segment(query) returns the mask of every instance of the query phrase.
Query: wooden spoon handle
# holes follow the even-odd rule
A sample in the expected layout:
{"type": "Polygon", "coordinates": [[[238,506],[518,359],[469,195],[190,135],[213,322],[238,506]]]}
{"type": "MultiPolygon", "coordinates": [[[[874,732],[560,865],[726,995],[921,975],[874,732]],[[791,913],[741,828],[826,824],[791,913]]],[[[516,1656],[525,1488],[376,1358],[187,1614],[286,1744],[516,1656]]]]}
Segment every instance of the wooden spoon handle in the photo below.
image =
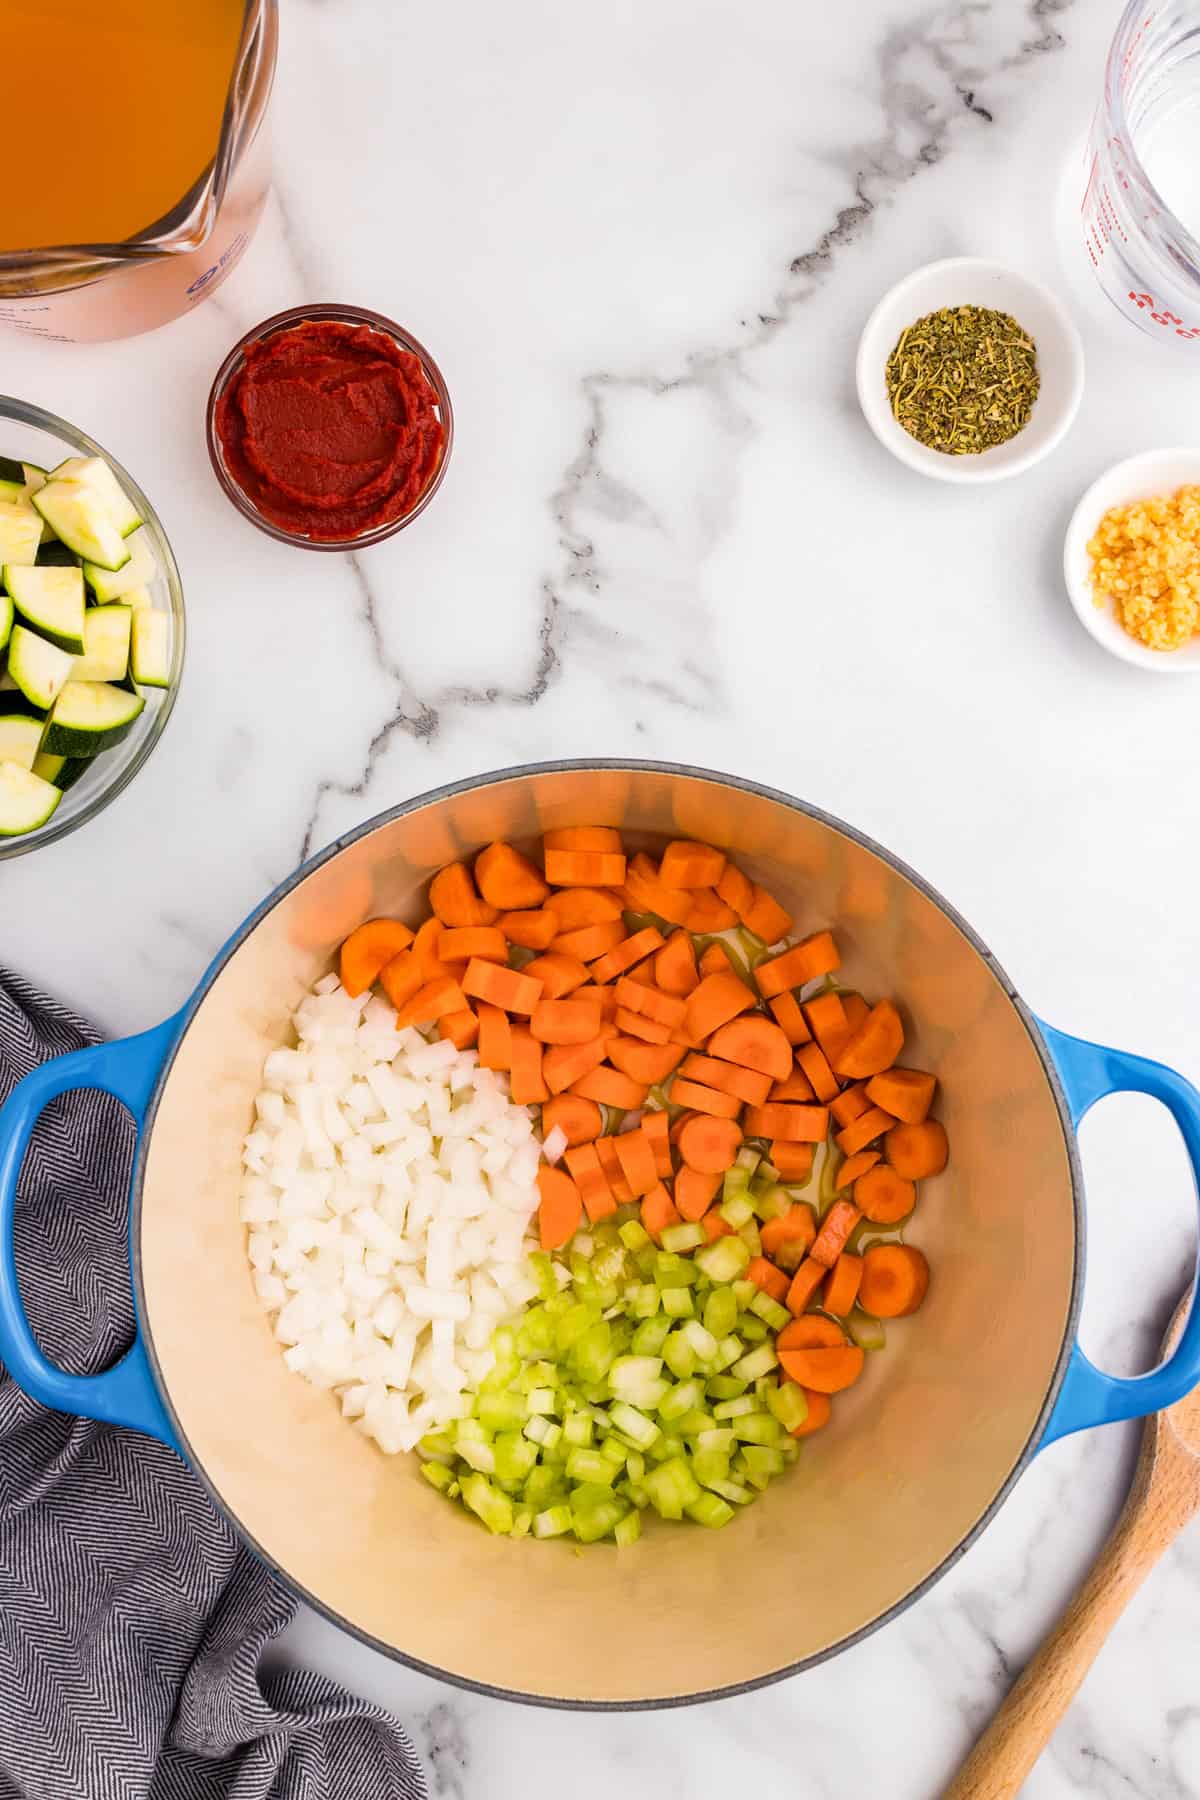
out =
{"type": "Polygon", "coordinates": [[[1136,1519],[1121,1519],[1085,1583],[1054,1630],[1028,1664],[946,1792],[942,1800],[1011,1800],[1020,1790],[1075,1695],[1108,1634],[1166,1545],[1136,1531],[1136,1519]]]}

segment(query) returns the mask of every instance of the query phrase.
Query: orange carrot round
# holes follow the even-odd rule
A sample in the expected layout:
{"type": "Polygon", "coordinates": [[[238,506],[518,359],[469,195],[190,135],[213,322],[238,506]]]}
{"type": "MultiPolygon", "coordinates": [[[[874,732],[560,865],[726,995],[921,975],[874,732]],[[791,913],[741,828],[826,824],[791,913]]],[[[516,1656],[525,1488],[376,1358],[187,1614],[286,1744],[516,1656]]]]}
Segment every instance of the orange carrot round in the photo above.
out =
{"type": "MultiPolygon", "coordinates": [[[[598,1070],[605,1057],[608,1040],[602,1033],[585,1044],[553,1046],[544,1052],[542,1067],[543,1077],[550,1092],[554,1095],[570,1089],[598,1070]]],[[[600,1095],[592,1094],[584,1097],[597,1102],[600,1095]]]]}
{"type": "Polygon", "coordinates": [[[573,826],[552,829],[545,832],[543,838],[543,851],[583,851],[623,853],[623,843],[620,831],[613,827],[587,826],[573,826]]]}
{"type": "Polygon", "coordinates": [[[559,922],[557,931],[565,932],[603,923],[610,923],[621,919],[622,907],[619,898],[605,890],[586,888],[574,888],[549,894],[543,909],[552,913],[559,922]]]}
{"type": "Polygon", "coordinates": [[[815,1097],[811,1084],[798,1064],[790,1072],[786,1078],[776,1081],[770,1086],[767,1097],[773,1102],[795,1102],[804,1103],[811,1102],[815,1097]]]}
{"type": "Polygon", "coordinates": [[[505,911],[538,908],[547,896],[548,886],[532,863],[505,841],[496,841],[486,847],[476,858],[474,866],[475,879],[484,900],[490,905],[505,911]]]}
{"type": "Polygon", "coordinates": [[[853,1184],[862,1175],[879,1163],[881,1159],[880,1152],[876,1150],[867,1150],[848,1157],[842,1164],[837,1173],[835,1188],[840,1190],[853,1184]]]}
{"type": "Polygon", "coordinates": [[[674,1199],[682,1219],[691,1222],[704,1218],[721,1184],[721,1172],[705,1172],[684,1165],[674,1176],[674,1199]]]}
{"type": "Polygon", "coordinates": [[[573,1095],[562,1093],[545,1102],[542,1109],[542,1134],[545,1139],[554,1129],[561,1129],[566,1136],[568,1145],[573,1147],[592,1142],[601,1135],[603,1122],[599,1106],[595,1102],[573,1095]]]}
{"type": "Polygon", "coordinates": [[[751,907],[741,915],[741,923],[768,945],[776,943],[792,930],[793,918],[765,889],[755,885],[751,907]]]}
{"type": "Polygon", "coordinates": [[[753,883],[733,864],[728,861],[715,885],[719,896],[735,913],[740,920],[753,905],[754,891],[753,883]]]}
{"type": "Polygon", "coordinates": [[[896,1244],[875,1245],[865,1252],[858,1302],[864,1311],[878,1318],[903,1317],[915,1312],[923,1302],[929,1281],[929,1266],[923,1254],[912,1246],[896,1244]]]}
{"type": "Polygon", "coordinates": [[[746,1270],[746,1278],[777,1302],[782,1303],[788,1291],[790,1283],[787,1275],[765,1257],[760,1256],[752,1259],[746,1270]]]}
{"type": "Polygon", "coordinates": [[[820,1046],[812,1041],[795,1048],[795,1060],[809,1082],[818,1101],[827,1105],[838,1097],[838,1082],[820,1046]]]}
{"type": "Polygon", "coordinates": [[[847,1158],[853,1156],[887,1132],[894,1123],[892,1117],[879,1108],[872,1107],[834,1135],[838,1147],[847,1158]]]}
{"type": "Polygon", "coordinates": [[[538,1212],[540,1246],[545,1252],[564,1247],[579,1228],[583,1210],[581,1197],[575,1184],[567,1173],[555,1167],[543,1164],[538,1170],[537,1177],[540,1199],[538,1212]]]}
{"type": "Polygon", "coordinates": [[[906,1217],[912,1212],[916,1199],[915,1184],[882,1162],[857,1178],[853,1186],[854,1201],[865,1218],[876,1224],[893,1224],[906,1217]]]}
{"type": "Polygon", "coordinates": [[[469,961],[461,979],[464,992],[472,997],[502,1007],[507,1011],[527,1015],[532,1013],[542,994],[541,980],[475,957],[469,961]]]}
{"type": "Polygon", "coordinates": [[[501,1009],[481,1001],[476,1008],[479,1021],[479,1058],[481,1067],[496,1071],[508,1071],[511,1067],[511,1027],[506,1013],[501,1009]]]}
{"type": "Polygon", "coordinates": [[[655,957],[654,968],[657,985],[665,992],[685,998],[698,986],[699,977],[697,972],[694,946],[688,933],[680,929],[675,931],[655,957]]]}
{"type": "Polygon", "coordinates": [[[763,1106],[748,1108],[745,1121],[747,1135],[780,1141],[817,1144],[823,1142],[828,1132],[829,1116],[828,1107],[811,1105],[769,1103],[763,1106]]]}
{"type": "Polygon", "coordinates": [[[753,1105],[761,1105],[766,1099],[771,1086],[770,1078],[755,1071],[702,1054],[691,1053],[683,1064],[680,1073],[686,1079],[702,1082],[709,1087],[734,1096],[742,1102],[753,1105]]]}
{"type": "Polygon", "coordinates": [[[831,1268],[844,1249],[847,1240],[861,1217],[859,1209],[848,1200],[840,1199],[835,1201],[826,1213],[811,1251],[812,1259],[831,1268]]]}
{"type": "Polygon", "coordinates": [[[782,1029],[776,1023],[758,1014],[732,1019],[715,1030],[707,1047],[710,1055],[766,1075],[773,1081],[784,1081],[791,1075],[794,1066],[792,1049],[782,1029]]]}
{"type": "Polygon", "coordinates": [[[668,1045],[670,1037],[670,1028],[647,1016],[618,1005],[614,1015],[614,1022],[621,1034],[647,1043],[653,1046],[660,1047],[668,1045]]]}
{"type": "Polygon", "coordinates": [[[441,1018],[444,1014],[462,1011],[467,1007],[466,995],[454,977],[438,977],[420,987],[411,998],[397,1011],[397,1028],[409,1025],[427,1025],[441,1018]]]}
{"type": "Polygon", "coordinates": [[[679,1065],[685,1054],[683,1047],[671,1044],[654,1045],[632,1037],[618,1036],[608,1042],[607,1059],[616,1068],[640,1083],[655,1085],[664,1081],[679,1065]]]}
{"type": "Polygon", "coordinates": [[[794,1319],[781,1330],[776,1340],[776,1349],[802,1349],[839,1347],[847,1342],[846,1334],[842,1327],[833,1320],[817,1314],[809,1314],[794,1319]]]}
{"type": "Polygon", "coordinates": [[[785,1182],[804,1182],[811,1175],[815,1156],[815,1146],[810,1143],[788,1142],[781,1140],[771,1140],[769,1147],[769,1159],[785,1182]]]}
{"type": "Polygon", "coordinates": [[[661,1179],[670,1180],[673,1174],[673,1166],[669,1133],[669,1119],[666,1111],[658,1110],[644,1113],[641,1129],[644,1136],[651,1146],[657,1173],[661,1179]]]}
{"type": "Polygon", "coordinates": [[[708,945],[699,957],[697,966],[700,978],[730,972],[733,966],[730,955],[724,943],[718,941],[708,945]]]}
{"type": "Polygon", "coordinates": [[[627,933],[624,923],[620,919],[562,932],[551,942],[554,951],[568,954],[584,962],[590,962],[603,956],[625,940],[627,933]]]}
{"type": "Polygon", "coordinates": [[[584,964],[576,958],[560,952],[550,951],[529,961],[521,972],[542,984],[542,997],[553,999],[562,998],[588,983],[588,972],[584,964]]]}
{"type": "Polygon", "coordinates": [[[614,1140],[618,1158],[626,1181],[633,1195],[640,1198],[659,1185],[660,1178],[657,1171],[653,1146],[642,1130],[638,1129],[620,1134],[614,1140]]]}
{"type": "Polygon", "coordinates": [[[501,913],[495,923],[508,942],[537,951],[546,950],[552,940],[562,928],[556,915],[547,908],[530,910],[520,910],[501,913]]]}
{"type": "MultiPolygon", "coordinates": [[[[720,1121],[730,1122],[736,1120],[741,1110],[741,1102],[734,1096],[676,1075],[671,1088],[672,1102],[720,1121]]],[[[742,1134],[738,1129],[737,1137],[740,1144],[742,1134]]]]}
{"type": "Polygon", "coordinates": [[[661,1239],[662,1231],[669,1226],[680,1222],[680,1216],[666,1188],[660,1181],[641,1201],[641,1224],[657,1244],[661,1239]]]}
{"type": "Polygon", "coordinates": [[[613,949],[597,958],[591,965],[592,978],[598,983],[606,983],[622,975],[663,946],[665,940],[655,927],[646,927],[620,942],[613,949]]]}
{"type": "Polygon", "coordinates": [[[571,1084],[571,1091],[575,1093],[620,1110],[631,1110],[642,1106],[646,1100],[649,1084],[639,1083],[614,1068],[598,1066],[571,1084]]]}
{"type": "Polygon", "coordinates": [[[808,1042],[811,1036],[800,1005],[793,993],[786,991],[768,998],[768,1006],[776,1022],[784,1032],[790,1045],[798,1046],[808,1042]]]}
{"type": "Polygon", "coordinates": [[[865,1093],[870,1101],[906,1124],[922,1124],[926,1118],[932,1103],[937,1079],[931,1074],[921,1071],[895,1067],[868,1080],[865,1093]]]}
{"type": "Polygon", "coordinates": [[[806,1250],[816,1237],[816,1224],[811,1207],[803,1203],[794,1203],[787,1213],[765,1221],[759,1231],[764,1254],[774,1257],[785,1243],[797,1243],[806,1250]]]}
{"type": "Polygon", "coordinates": [[[707,1241],[711,1243],[722,1237],[733,1235],[733,1229],[724,1218],[718,1207],[711,1207],[699,1221],[704,1229],[707,1241]]]}
{"type": "Polygon", "coordinates": [[[833,972],[840,966],[840,954],[831,932],[822,932],[813,935],[786,951],[761,963],[755,972],[755,979],[762,995],[769,999],[791,989],[801,987],[822,975],[833,972]]]}
{"type": "Polygon", "coordinates": [[[687,929],[694,934],[709,934],[731,929],[738,924],[737,915],[719,897],[711,888],[701,887],[687,890],[691,896],[691,907],[688,915],[687,929]]]}
{"type": "Polygon", "coordinates": [[[846,1252],[841,1255],[828,1276],[823,1293],[823,1303],[828,1312],[843,1318],[851,1311],[858,1293],[862,1272],[862,1257],[846,1252]]]}
{"type": "Polygon", "coordinates": [[[609,851],[577,851],[548,849],[544,855],[546,878],[552,886],[607,887],[618,887],[626,880],[626,860],[622,853],[609,851]]]}
{"type": "Polygon", "coordinates": [[[510,1094],[514,1103],[519,1105],[540,1104],[549,1099],[549,1091],[544,1079],[541,1042],[534,1038],[526,1025],[514,1024],[511,1028],[510,1094]]]}
{"type": "Polygon", "coordinates": [[[443,931],[438,939],[437,956],[445,963],[464,962],[474,957],[502,963],[507,962],[508,942],[503,932],[494,926],[482,927],[448,928],[443,931]]]}
{"type": "Polygon", "coordinates": [[[797,1438],[803,1437],[821,1429],[828,1424],[831,1414],[831,1401],[829,1396],[807,1388],[803,1390],[809,1407],[805,1420],[792,1429],[790,1435],[797,1438]]]}
{"type": "Polygon", "coordinates": [[[678,1146],[682,1159],[690,1166],[704,1173],[722,1173],[732,1166],[742,1141],[742,1132],[733,1120],[698,1115],[686,1121],[679,1134],[678,1146]]]}
{"type": "Polygon", "coordinates": [[[342,945],[339,958],[339,973],[342,986],[349,995],[356,997],[369,989],[378,977],[385,964],[412,943],[413,932],[399,920],[381,918],[367,921],[350,934],[342,945]]]}
{"type": "Polygon", "coordinates": [[[612,1194],[593,1143],[568,1148],[565,1153],[567,1168],[578,1189],[589,1222],[595,1224],[617,1211],[617,1202],[612,1194]]]}
{"type": "Polygon", "coordinates": [[[412,954],[422,971],[426,981],[450,974],[451,968],[440,960],[439,952],[440,939],[445,928],[440,920],[433,916],[424,922],[418,929],[410,946],[412,954]]]}
{"type": "Polygon", "coordinates": [[[666,846],[660,862],[659,877],[668,885],[678,888],[714,888],[725,871],[726,859],[724,853],[706,844],[685,840],[674,840],[666,846]]]}
{"type": "Polygon", "coordinates": [[[718,972],[705,977],[686,1001],[686,1028],[693,1037],[704,1038],[755,1004],[754,996],[742,981],[732,973],[718,972]]]}
{"type": "Polygon", "coordinates": [[[864,1364],[864,1351],[856,1345],[843,1345],[842,1347],[793,1350],[785,1349],[779,1352],[780,1364],[789,1378],[810,1389],[827,1394],[843,1391],[860,1378],[864,1364]]]}
{"type": "Polygon", "coordinates": [[[927,1120],[919,1124],[899,1124],[889,1131],[884,1141],[886,1159],[897,1173],[914,1181],[937,1175],[945,1169],[948,1159],[948,1142],[944,1128],[938,1121],[927,1120]]]}
{"type": "Polygon", "coordinates": [[[585,999],[560,998],[556,999],[540,999],[533,1009],[530,1026],[533,1036],[543,1043],[550,1045],[574,1045],[592,1042],[599,1034],[601,1022],[599,1003],[594,1004],[585,999]]]}
{"type": "Polygon", "coordinates": [[[461,927],[493,924],[497,916],[497,909],[480,898],[476,891],[470,872],[463,863],[454,863],[443,869],[432,879],[429,891],[429,904],[434,915],[446,926],[461,927]]]}
{"type": "Polygon", "coordinates": [[[883,1000],[871,1009],[864,1021],[846,1042],[834,1064],[837,1073],[842,1077],[854,1080],[866,1079],[882,1073],[893,1064],[903,1048],[904,1032],[899,1013],[891,1001],[883,1000]]]}
{"type": "Polygon", "coordinates": [[[411,949],[405,949],[391,959],[380,971],[379,980],[390,1002],[398,1010],[406,1004],[424,983],[424,970],[411,949]]]}
{"type": "Polygon", "coordinates": [[[462,1050],[476,1043],[479,1031],[479,1021],[475,1012],[469,1008],[442,1014],[438,1021],[439,1036],[443,1039],[454,1043],[455,1047],[462,1050]]]}

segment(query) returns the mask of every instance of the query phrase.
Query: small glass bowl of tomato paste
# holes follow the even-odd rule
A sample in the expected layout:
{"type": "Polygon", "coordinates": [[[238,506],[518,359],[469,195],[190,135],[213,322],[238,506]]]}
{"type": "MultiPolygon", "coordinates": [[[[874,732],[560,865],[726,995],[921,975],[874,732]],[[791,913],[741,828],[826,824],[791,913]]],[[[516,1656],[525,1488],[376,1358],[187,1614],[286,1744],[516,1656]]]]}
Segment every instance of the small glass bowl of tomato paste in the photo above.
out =
{"type": "Polygon", "coordinates": [[[378,543],[407,526],[428,506],[443,479],[453,440],[453,412],[444,377],[428,351],[396,322],[364,309],[336,303],[293,308],[269,318],[239,339],[219,369],[209,396],[206,424],[208,450],[216,477],[228,498],[246,518],[275,539],[319,552],[356,550],[378,543]]]}

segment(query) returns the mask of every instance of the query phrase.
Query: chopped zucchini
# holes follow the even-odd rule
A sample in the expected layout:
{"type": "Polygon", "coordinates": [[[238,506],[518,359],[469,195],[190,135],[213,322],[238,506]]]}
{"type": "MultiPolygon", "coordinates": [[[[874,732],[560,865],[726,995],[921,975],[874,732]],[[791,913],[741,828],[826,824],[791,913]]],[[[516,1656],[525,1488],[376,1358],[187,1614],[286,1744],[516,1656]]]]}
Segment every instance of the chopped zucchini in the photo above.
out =
{"type": "Polygon", "coordinates": [[[56,537],[53,541],[47,541],[44,531],[43,538],[37,554],[37,565],[43,566],[80,567],[80,558],[56,537]]]}
{"type": "Polygon", "coordinates": [[[4,585],[24,619],[53,644],[76,656],[84,651],[84,614],[85,598],[82,572],[76,567],[5,565],[3,569],[4,585]]]}
{"type": "MultiPolygon", "coordinates": [[[[132,624],[132,645],[131,668],[135,680],[146,685],[164,688],[169,685],[171,660],[171,620],[164,611],[142,608],[130,613],[132,624]]],[[[104,608],[97,611],[102,612],[118,609],[104,608]]]]}
{"type": "Polygon", "coordinates": [[[35,563],[42,530],[41,515],[27,499],[13,502],[0,502],[0,563],[30,565],[35,563]]]}
{"type": "Polygon", "coordinates": [[[41,719],[29,716],[12,715],[0,718],[0,762],[12,762],[26,769],[31,769],[38,751],[44,726],[41,719]]]}
{"type": "Polygon", "coordinates": [[[8,671],[19,689],[35,706],[49,710],[54,705],[70,678],[73,660],[70,655],[25,626],[18,624],[12,628],[8,654],[8,671]]]}
{"type": "Polygon", "coordinates": [[[12,762],[0,762],[0,836],[19,836],[36,829],[48,821],[61,799],[61,790],[32,772],[12,762]]]}
{"type": "MultiPolygon", "coordinates": [[[[32,498],[32,505],[66,545],[82,558],[110,570],[120,570],[129,559],[130,553],[102,498],[93,487],[84,482],[52,478],[32,498]]],[[[33,556],[22,558],[12,556],[5,559],[33,561],[33,556]]]]}
{"type": "Polygon", "coordinates": [[[121,687],[108,683],[68,681],[59,694],[45,728],[41,749],[50,754],[90,757],[110,748],[124,738],[143,709],[144,698],[121,687]]]}
{"type": "Polygon", "coordinates": [[[12,503],[29,499],[30,495],[44,485],[46,480],[46,471],[38,466],[0,456],[0,503],[12,503]]]}
{"type": "Polygon", "coordinates": [[[67,791],[86,771],[90,765],[90,758],[69,758],[40,751],[34,758],[33,773],[52,783],[62,792],[67,791]]]}
{"type": "Polygon", "coordinates": [[[14,607],[10,596],[4,593],[0,598],[0,650],[3,650],[8,642],[14,620],[14,607]]]}
{"type": "Polygon", "coordinates": [[[145,586],[153,580],[157,572],[157,563],[145,532],[139,531],[127,540],[129,559],[117,572],[86,559],[83,564],[83,574],[99,603],[104,604],[123,597],[127,592],[145,586]]]}
{"type": "Polygon", "coordinates": [[[71,677],[72,681],[121,682],[128,672],[130,657],[131,629],[134,614],[126,604],[87,608],[83,623],[83,653],[76,657],[71,677]]]}
{"type": "Polygon", "coordinates": [[[144,521],[124,492],[108,464],[100,457],[66,459],[49,473],[49,480],[70,482],[91,487],[122,538],[130,536],[144,521]]]}

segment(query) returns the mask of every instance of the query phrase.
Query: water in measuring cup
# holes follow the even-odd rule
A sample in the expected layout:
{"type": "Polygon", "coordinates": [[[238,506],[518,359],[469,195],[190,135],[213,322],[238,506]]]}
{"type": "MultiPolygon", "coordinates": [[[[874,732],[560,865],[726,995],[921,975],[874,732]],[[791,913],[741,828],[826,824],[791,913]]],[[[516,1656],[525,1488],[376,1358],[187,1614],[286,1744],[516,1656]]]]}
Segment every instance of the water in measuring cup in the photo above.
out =
{"type": "Polygon", "coordinates": [[[1197,83],[1192,92],[1179,95],[1171,105],[1152,113],[1135,137],[1135,145],[1146,174],[1173,215],[1193,236],[1200,237],[1200,75],[1199,71],[1197,83]]]}

